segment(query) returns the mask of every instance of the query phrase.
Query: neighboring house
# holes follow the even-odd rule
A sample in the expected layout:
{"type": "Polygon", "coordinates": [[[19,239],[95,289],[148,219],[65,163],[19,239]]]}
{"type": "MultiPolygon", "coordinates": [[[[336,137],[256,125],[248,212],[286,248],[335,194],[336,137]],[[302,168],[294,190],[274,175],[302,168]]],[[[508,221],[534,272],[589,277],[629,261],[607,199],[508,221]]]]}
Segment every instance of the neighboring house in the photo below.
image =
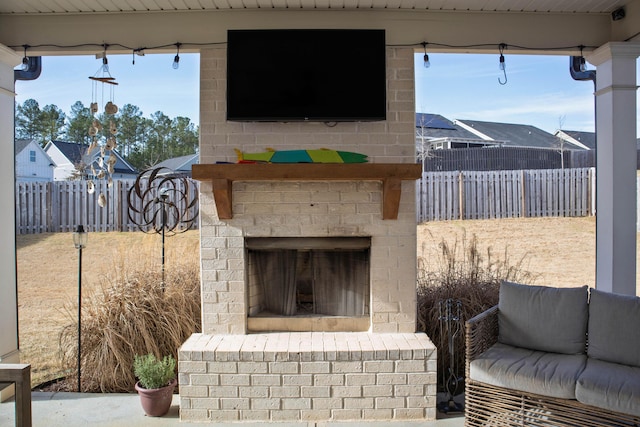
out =
{"type": "Polygon", "coordinates": [[[42,148],[39,143],[32,140],[24,139],[15,140],[15,162],[16,182],[22,182],[53,181],[54,167],[55,165],[53,161],[42,148]]]}
{"type": "Polygon", "coordinates": [[[558,140],[555,136],[532,125],[491,122],[468,120],[456,120],[454,123],[472,133],[483,140],[501,142],[502,146],[509,147],[534,148],[555,149],[559,148],[558,140]]]}
{"type": "Polygon", "coordinates": [[[422,161],[424,171],[478,170],[541,169],[564,167],[590,167],[594,165],[595,134],[586,132],[557,132],[553,135],[534,126],[529,125],[467,120],[449,120],[438,114],[416,113],[416,150],[418,158],[422,161]],[[502,148],[499,150],[477,150],[477,148],[502,148]]]}
{"type": "MultiPolygon", "coordinates": [[[[427,150],[487,147],[510,147],[556,149],[560,148],[559,134],[553,135],[536,127],[531,125],[465,120],[449,120],[442,116],[436,114],[422,113],[416,113],[416,145],[419,153],[427,150]]],[[[563,148],[567,149],[590,149],[577,141],[563,148]]]]}
{"type": "MultiPolygon", "coordinates": [[[[558,138],[562,138],[568,145],[564,148],[575,149],[576,146],[584,150],[589,150],[592,159],[590,164],[595,165],[596,137],[595,132],[574,131],[566,130],[558,130],[555,134],[558,138]]],[[[637,169],[640,170],[640,139],[636,139],[637,155],[637,169]]]]}
{"type": "Polygon", "coordinates": [[[167,159],[155,165],[154,168],[163,167],[167,168],[186,176],[191,177],[192,165],[199,163],[199,154],[198,153],[167,159]]]}
{"type": "Polygon", "coordinates": [[[566,130],[559,130],[555,132],[555,136],[562,139],[571,145],[567,148],[573,149],[596,150],[596,136],[595,132],[572,131],[566,130]]]}
{"type": "Polygon", "coordinates": [[[476,134],[438,114],[424,113],[416,113],[416,145],[418,149],[418,153],[422,153],[428,150],[486,147],[500,146],[505,142],[480,137],[476,134]]]}
{"type": "MultiPolygon", "coordinates": [[[[79,144],[61,141],[49,141],[44,149],[54,162],[56,166],[54,170],[53,177],[55,181],[71,179],[78,174],[81,169],[85,169],[85,178],[90,178],[92,163],[97,171],[100,169],[97,164],[100,152],[99,148],[93,149],[91,153],[87,153],[89,146],[85,144],[79,144]]],[[[137,176],[137,172],[116,150],[112,150],[109,155],[116,155],[116,162],[114,168],[113,179],[135,179],[137,176]]]]}

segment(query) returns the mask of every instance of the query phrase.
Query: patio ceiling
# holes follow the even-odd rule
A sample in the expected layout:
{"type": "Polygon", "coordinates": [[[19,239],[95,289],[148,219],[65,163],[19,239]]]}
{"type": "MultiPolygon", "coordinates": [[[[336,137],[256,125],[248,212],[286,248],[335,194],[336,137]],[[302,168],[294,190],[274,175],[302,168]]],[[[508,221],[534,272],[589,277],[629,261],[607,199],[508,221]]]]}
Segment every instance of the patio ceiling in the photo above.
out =
{"type": "Polygon", "coordinates": [[[420,47],[421,42],[428,42],[430,52],[496,53],[500,42],[508,45],[508,53],[571,55],[579,54],[583,45],[585,54],[610,41],[632,41],[640,32],[640,0],[0,0],[0,43],[21,53],[26,44],[30,55],[98,54],[106,44],[111,53],[126,54],[135,49],[144,49],[146,53],[172,53],[178,41],[182,52],[194,52],[223,43],[229,28],[384,28],[387,44],[420,47]],[[613,20],[611,13],[623,6],[627,16],[621,20],[613,20]]]}
{"type": "Polygon", "coordinates": [[[507,12],[550,13],[575,13],[608,14],[627,3],[627,0],[3,0],[0,4],[0,14],[48,14],[109,13],[163,11],[191,11],[241,9],[308,9],[312,10],[325,9],[357,9],[361,10],[382,9],[388,10],[447,11],[507,12]]]}

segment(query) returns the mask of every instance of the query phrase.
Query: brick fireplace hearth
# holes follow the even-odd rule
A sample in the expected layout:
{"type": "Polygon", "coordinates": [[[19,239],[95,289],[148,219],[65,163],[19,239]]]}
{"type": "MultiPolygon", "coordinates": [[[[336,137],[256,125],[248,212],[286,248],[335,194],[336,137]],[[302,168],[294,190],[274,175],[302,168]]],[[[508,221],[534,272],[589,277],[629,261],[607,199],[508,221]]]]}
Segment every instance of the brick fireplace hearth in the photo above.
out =
{"type": "Polygon", "coordinates": [[[387,48],[387,121],[366,123],[340,123],[333,127],[318,123],[233,123],[225,121],[225,49],[212,49],[201,52],[201,118],[200,169],[194,168],[194,178],[200,179],[202,315],[202,333],[193,335],[179,350],[179,374],[182,421],[294,421],[435,419],[436,349],[425,335],[416,332],[416,247],[414,146],[413,49],[387,48]],[[358,316],[317,314],[282,316],[256,316],[255,292],[248,287],[248,239],[279,239],[288,243],[303,239],[366,239],[369,274],[369,285],[365,307],[358,316]],[[261,175],[254,165],[221,165],[220,169],[208,165],[235,161],[234,148],[248,152],[263,151],[267,146],[279,149],[326,148],[367,153],[371,164],[357,165],[354,179],[343,169],[319,175],[309,169],[299,180],[286,175],[261,175]],[[228,179],[212,174],[225,166],[242,167],[239,173],[250,170],[252,175],[228,179]],[[379,169],[391,169],[390,176],[379,176],[379,169]],[[369,169],[376,170],[376,176],[362,172],[369,169]]]}

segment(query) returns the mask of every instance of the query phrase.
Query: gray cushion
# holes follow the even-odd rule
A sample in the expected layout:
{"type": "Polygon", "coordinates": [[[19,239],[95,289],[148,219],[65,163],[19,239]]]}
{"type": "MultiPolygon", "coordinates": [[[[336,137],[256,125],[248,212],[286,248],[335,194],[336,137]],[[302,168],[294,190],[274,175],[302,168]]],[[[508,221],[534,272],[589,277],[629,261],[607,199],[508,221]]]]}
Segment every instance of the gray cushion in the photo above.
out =
{"type": "Polygon", "coordinates": [[[640,367],[632,367],[593,359],[589,359],[585,369],[579,377],[576,388],[576,397],[581,403],[604,409],[636,416],[640,416],[640,367]]]}
{"type": "Polygon", "coordinates": [[[608,293],[592,289],[589,310],[588,357],[606,361],[640,367],[640,298],[633,296],[626,296],[608,293]]]}
{"type": "Polygon", "coordinates": [[[500,387],[554,397],[575,399],[575,388],[577,379],[584,369],[586,361],[586,355],[571,355],[541,352],[497,343],[470,364],[470,379],[500,387]]]}
{"type": "Polygon", "coordinates": [[[499,295],[499,332],[498,341],[510,345],[540,351],[546,351],[564,354],[581,354],[586,352],[586,332],[588,320],[588,293],[587,286],[576,288],[558,288],[517,284],[504,281],[501,285],[499,295]]]}

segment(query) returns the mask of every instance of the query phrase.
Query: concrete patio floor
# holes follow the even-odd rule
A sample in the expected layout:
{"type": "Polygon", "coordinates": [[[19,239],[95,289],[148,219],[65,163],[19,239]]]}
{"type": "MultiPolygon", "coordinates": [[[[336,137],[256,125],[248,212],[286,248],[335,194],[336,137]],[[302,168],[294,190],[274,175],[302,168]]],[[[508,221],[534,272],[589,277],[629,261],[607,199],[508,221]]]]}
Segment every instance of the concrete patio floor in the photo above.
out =
{"type": "MultiPolygon", "coordinates": [[[[201,426],[207,423],[200,423],[180,422],[179,417],[179,396],[175,394],[170,412],[166,416],[157,418],[145,416],[140,404],[137,394],[105,394],[54,392],[32,392],[32,427],[90,427],[153,426],[157,427],[176,426],[201,426]]],[[[283,427],[322,426],[340,427],[371,426],[381,427],[391,424],[398,426],[447,427],[463,427],[465,417],[461,414],[444,415],[439,413],[437,417],[443,417],[433,422],[416,421],[380,422],[311,422],[277,423],[283,427]]],[[[15,426],[14,400],[10,399],[0,404],[0,426],[15,426]]],[[[237,426],[256,427],[265,425],[259,422],[214,423],[219,426],[237,426]]]]}

